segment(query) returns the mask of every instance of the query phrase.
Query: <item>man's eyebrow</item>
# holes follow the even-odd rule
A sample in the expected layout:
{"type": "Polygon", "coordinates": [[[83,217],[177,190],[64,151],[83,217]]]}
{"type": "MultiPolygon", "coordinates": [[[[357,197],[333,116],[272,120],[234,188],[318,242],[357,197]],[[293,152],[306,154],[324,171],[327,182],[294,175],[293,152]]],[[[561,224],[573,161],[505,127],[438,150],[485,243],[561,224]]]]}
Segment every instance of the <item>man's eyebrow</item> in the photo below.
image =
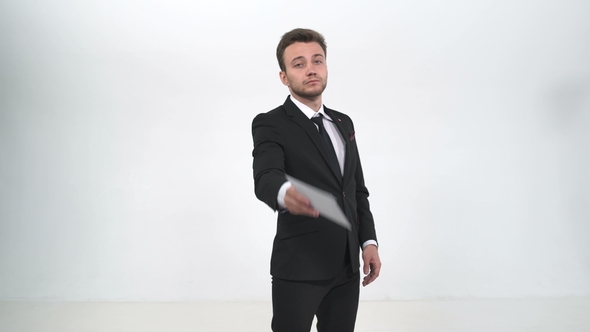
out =
{"type": "Polygon", "coordinates": [[[302,55],[301,55],[299,56],[295,58],[294,57],[292,61],[291,59],[291,63],[295,62],[295,60],[304,59],[306,58],[302,55]]]}
{"type": "MultiPolygon", "coordinates": [[[[306,58],[303,56],[299,56],[294,58],[291,60],[291,64],[292,63],[297,60],[304,59],[306,58]]],[[[323,56],[325,55],[317,53],[319,54],[315,54],[311,57],[313,58],[320,57],[325,57],[323,56]]]]}

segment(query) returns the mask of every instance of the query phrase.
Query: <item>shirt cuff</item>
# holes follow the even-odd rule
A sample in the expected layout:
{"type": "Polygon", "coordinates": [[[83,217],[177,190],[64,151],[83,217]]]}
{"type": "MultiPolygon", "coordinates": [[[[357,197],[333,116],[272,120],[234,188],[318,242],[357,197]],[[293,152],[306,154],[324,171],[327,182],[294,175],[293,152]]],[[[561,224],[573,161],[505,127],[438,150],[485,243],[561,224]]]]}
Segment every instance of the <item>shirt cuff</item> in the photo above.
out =
{"type": "Polygon", "coordinates": [[[369,240],[365,241],[362,245],[362,249],[364,250],[368,245],[376,245],[374,246],[378,247],[378,245],[376,241],[374,240],[369,240]]]}
{"type": "Polygon", "coordinates": [[[278,192],[277,198],[277,202],[280,208],[284,209],[286,208],[284,200],[285,200],[286,191],[292,186],[291,182],[287,181],[281,186],[278,192]]]}

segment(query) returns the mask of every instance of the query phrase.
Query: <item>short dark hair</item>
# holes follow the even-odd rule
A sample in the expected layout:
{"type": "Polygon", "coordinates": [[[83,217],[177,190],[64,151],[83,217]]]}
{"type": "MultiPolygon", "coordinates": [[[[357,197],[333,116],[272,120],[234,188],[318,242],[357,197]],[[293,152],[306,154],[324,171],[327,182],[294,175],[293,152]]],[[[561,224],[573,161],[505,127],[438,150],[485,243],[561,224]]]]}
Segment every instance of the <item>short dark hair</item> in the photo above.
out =
{"type": "Polygon", "coordinates": [[[310,29],[306,29],[298,28],[290,31],[284,34],[281,39],[277,47],[276,54],[279,64],[281,71],[285,71],[286,67],[283,59],[285,50],[289,46],[297,42],[302,42],[307,43],[312,42],[316,42],[320,45],[324,52],[327,57],[327,49],[325,40],[323,36],[319,33],[310,29]]]}

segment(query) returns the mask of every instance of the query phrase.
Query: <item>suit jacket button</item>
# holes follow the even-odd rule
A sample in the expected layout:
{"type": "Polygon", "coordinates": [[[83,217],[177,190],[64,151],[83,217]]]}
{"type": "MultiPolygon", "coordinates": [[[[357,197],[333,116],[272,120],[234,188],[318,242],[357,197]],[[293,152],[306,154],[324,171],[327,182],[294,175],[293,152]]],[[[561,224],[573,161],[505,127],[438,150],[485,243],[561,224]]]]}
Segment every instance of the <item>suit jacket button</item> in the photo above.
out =
{"type": "Polygon", "coordinates": [[[343,197],[347,197],[346,196],[345,192],[342,192],[343,197]]]}

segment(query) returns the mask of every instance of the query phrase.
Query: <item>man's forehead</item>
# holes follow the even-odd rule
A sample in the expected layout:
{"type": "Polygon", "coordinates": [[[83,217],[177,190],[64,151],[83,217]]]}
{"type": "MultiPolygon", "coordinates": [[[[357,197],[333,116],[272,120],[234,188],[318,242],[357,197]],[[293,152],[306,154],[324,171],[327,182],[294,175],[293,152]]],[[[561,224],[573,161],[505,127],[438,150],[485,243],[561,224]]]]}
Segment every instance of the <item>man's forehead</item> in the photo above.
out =
{"type": "Polygon", "coordinates": [[[285,50],[285,53],[310,53],[314,56],[318,55],[325,56],[324,52],[321,46],[316,42],[295,42],[287,47],[285,50]]]}

